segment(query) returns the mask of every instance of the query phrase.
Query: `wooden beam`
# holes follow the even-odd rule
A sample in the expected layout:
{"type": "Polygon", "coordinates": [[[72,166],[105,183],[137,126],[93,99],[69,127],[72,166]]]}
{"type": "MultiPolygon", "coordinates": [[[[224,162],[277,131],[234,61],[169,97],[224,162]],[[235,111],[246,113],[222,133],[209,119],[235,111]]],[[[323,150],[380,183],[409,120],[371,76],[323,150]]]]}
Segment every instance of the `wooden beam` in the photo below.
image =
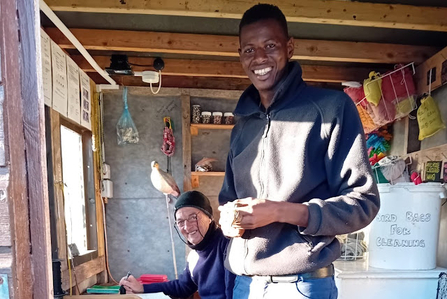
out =
{"type": "MultiPolygon", "coordinates": [[[[105,245],[103,201],[101,194],[102,164],[103,163],[102,156],[102,137],[101,110],[100,95],[96,91],[96,84],[90,79],[90,89],[92,96],[92,110],[91,114],[92,118],[92,139],[94,172],[96,219],[98,257],[105,256],[105,245]]],[[[97,275],[99,283],[106,283],[108,279],[106,270],[104,266],[103,271],[97,275]]]]}
{"type": "Polygon", "coordinates": [[[182,108],[182,143],[183,165],[183,192],[192,190],[191,181],[191,137],[190,130],[191,108],[190,95],[186,94],[182,94],[180,97],[182,108]]]}
{"type": "Polygon", "coordinates": [[[9,167],[9,183],[7,197],[9,208],[10,226],[12,246],[12,255],[11,264],[7,263],[1,266],[11,267],[11,280],[10,292],[14,298],[33,298],[33,283],[34,283],[31,259],[29,206],[27,190],[27,177],[24,134],[23,130],[23,112],[19,64],[19,41],[17,32],[19,31],[16,8],[18,1],[2,0],[0,12],[0,48],[2,88],[4,88],[4,113],[6,141],[5,145],[9,167]]]}
{"type": "MultiPolygon", "coordinates": [[[[41,63],[39,0],[17,0],[17,5],[19,25],[20,44],[21,104],[23,108],[23,131],[25,144],[26,166],[28,186],[30,229],[32,252],[32,272],[34,277],[33,292],[33,298],[51,298],[53,294],[53,285],[51,251],[50,223],[47,172],[46,155],[44,100],[42,90],[42,71],[39,67],[41,63]]],[[[30,271],[30,269],[17,269],[17,271],[30,271]]]]}
{"type": "MultiPolygon", "coordinates": [[[[174,76],[164,76],[162,79],[162,89],[167,87],[178,88],[210,89],[223,90],[245,90],[251,83],[249,79],[239,78],[229,78],[207,77],[196,77],[174,76]]],[[[129,76],[111,76],[119,85],[130,86],[140,86],[149,88],[149,84],[142,82],[141,77],[129,76]]],[[[308,82],[308,85],[339,90],[343,87],[338,83],[308,82]]],[[[107,83],[98,73],[87,73],[97,84],[105,84],[107,83]]]]}
{"type": "Polygon", "coordinates": [[[54,187],[53,185],[54,195],[54,205],[55,211],[54,215],[56,223],[57,255],[61,261],[61,271],[67,270],[67,243],[66,234],[65,217],[64,204],[63,181],[61,145],[61,131],[60,116],[58,112],[50,108],[51,136],[51,144],[52,160],[53,170],[52,168],[54,187]]]}
{"type": "MultiPolygon", "coordinates": [[[[245,90],[251,83],[247,77],[247,79],[237,78],[225,78],[203,77],[168,76],[164,76],[162,79],[162,87],[189,88],[211,89],[234,90],[245,90]]],[[[142,82],[141,77],[129,76],[111,76],[119,85],[130,86],[143,86],[149,88],[149,84],[142,82]]],[[[96,84],[106,84],[105,80],[97,73],[87,73],[94,80],[96,84]]]]}
{"type": "MultiPolygon", "coordinates": [[[[166,53],[234,57],[238,57],[239,40],[237,36],[230,36],[172,33],[113,30],[87,29],[70,29],[87,50],[99,50],[152,53],[166,53]]],[[[390,44],[318,40],[296,39],[293,59],[300,60],[329,61],[366,63],[388,63],[392,64],[413,62],[421,63],[436,53],[439,49],[431,47],[390,44]]],[[[56,28],[46,28],[45,30],[53,40],[63,49],[71,49],[75,48],[67,38],[56,28]]]]}
{"type": "MultiPolygon", "coordinates": [[[[240,78],[248,78],[243,69],[240,62],[228,61],[196,60],[178,59],[164,59],[165,66],[162,72],[162,76],[182,76],[205,77],[240,78]]],[[[363,81],[372,69],[355,67],[340,67],[312,65],[301,65],[303,72],[303,80],[310,82],[331,82],[338,83],[348,81],[363,81]]],[[[129,57],[129,61],[132,65],[133,71],[138,72],[150,69],[154,59],[146,57],[129,57]]],[[[93,68],[80,54],[71,56],[83,71],[88,72],[96,72],[93,68]]],[[[102,69],[110,66],[110,56],[93,56],[95,60],[102,69]]],[[[386,70],[375,70],[381,72],[386,70]]]]}
{"type": "MultiPolygon", "coordinates": [[[[102,256],[81,264],[72,269],[72,281],[74,285],[76,281],[79,283],[101,272],[105,269],[105,258],[106,257],[102,256]],[[75,278],[76,275],[76,279],[75,278]]],[[[62,289],[65,290],[69,289],[70,285],[69,284],[69,273],[68,269],[62,272],[62,289]]]]}
{"type": "MultiPolygon", "coordinates": [[[[447,8],[437,7],[428,7],[404,5],[349,2],[345,2],[330,0],[297,0],[293,1],[273,0],[271,4],[278,5],[286,16],[289,22],[296,22],[342,25],[407,29],[439,31],[447,31],[447,8]]],[[[163,15],[226,18],[240,19],[243,13],[256,3],[249,0],[230,1],[224,0],[216,0],[212,1],[200,0],[179,1],[173,0],[156,1],[138,0],[128,0],[124,1],[108,0],[95,1],[87,0],[46,0],[47,4],[55,11],[66,11],[110,13],[150,14],[163,15]]]]}

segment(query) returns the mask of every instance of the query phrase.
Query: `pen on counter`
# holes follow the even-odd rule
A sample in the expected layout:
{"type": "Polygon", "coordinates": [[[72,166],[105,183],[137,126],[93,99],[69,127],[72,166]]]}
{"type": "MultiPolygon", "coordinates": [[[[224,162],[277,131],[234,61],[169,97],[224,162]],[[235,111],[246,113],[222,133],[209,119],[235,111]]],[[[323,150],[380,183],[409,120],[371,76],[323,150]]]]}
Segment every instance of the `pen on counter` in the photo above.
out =
{"type": "MultiPolygon", "coordinates": [[[[123,285],[121,285],[119,290],[120,294],[126,294],[126,290],[123,285]]],[[[131,274],[131,273],[129,270],[126,276],[126,280],[128,279],[131,274]]]]}

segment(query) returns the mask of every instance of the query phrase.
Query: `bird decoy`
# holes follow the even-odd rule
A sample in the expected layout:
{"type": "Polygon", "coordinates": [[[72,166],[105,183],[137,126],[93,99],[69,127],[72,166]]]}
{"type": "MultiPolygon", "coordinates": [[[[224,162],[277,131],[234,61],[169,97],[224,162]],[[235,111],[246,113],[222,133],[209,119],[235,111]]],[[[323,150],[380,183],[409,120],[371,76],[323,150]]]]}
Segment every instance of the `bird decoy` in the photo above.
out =
{"type": "Polygon", "coordinates": [[[152,160],[151,165],[152,170],[151,175],[151,181],[154,187],[162,193],[171,195],[175,197],[177,197],[180,195],[180,191],[173,177],[168,173],[160,169],[159,166],[158,162],[152,160]]]}

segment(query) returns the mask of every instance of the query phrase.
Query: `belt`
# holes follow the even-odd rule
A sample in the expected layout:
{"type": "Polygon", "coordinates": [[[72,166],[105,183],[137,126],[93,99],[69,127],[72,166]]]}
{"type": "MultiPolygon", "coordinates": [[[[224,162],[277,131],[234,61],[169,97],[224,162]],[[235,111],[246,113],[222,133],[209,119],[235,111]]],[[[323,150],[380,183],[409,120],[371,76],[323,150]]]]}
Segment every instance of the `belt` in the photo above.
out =
{"type": "Polygon", "coordinates": [[[275,276],[252,276],[252,278],[262,280],[269,283],[291,283],[303,280],[315,279],[326,278],[334,275],[334,267],[332,263],[331,265],[324,267],[318,269],[311,272],[301,273],[293,275],[275,276]]]}

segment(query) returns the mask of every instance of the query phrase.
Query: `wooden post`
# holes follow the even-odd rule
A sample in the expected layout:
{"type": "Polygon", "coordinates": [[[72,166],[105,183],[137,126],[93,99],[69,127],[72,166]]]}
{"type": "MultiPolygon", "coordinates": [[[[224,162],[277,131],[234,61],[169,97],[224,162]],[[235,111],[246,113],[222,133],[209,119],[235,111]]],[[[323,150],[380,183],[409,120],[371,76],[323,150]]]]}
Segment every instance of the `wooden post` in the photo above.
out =
{"type": "Polygon", "coordinates": [[[60,118],[59,113],[52,109],[50,111],[51,132],[52,156],[54,191],[56,229],[57,247],[58,258],[61,260],[61,271],[68,269],[67,258],[67,245],[66,235],[64,203],[63,182],[62,167],[61,144],[61,139],[60,118]]]}
{"type": "MultiPolygon", "coordinates": [[[[105,244],[104,225],[103,208],[101,192],[102,164],[102,142],[101,105],[99,92],[94,92],[91,103],[92,103],[92,143],[94,155],[93,156],[93,162],[95,189],[96,217],[97,239],[97,245],[98,257],[102,257],[105,256],[105,244]]],[[[103,270],[98,276],[98,282],[103,283],[108,282],[108,277],[105,264],[103,270]]],[[[96,90],[96,86],[91,79],[91,91],[97,91],[96,90]]]]}
{"type": "MultiPolygon", "coordinates": [[[[32,251],[31,260],[34,279],[32,297],[25,298],[51,298],[53,293],[50,226],[47,176],[44,109],[42,82],[39,4],[38,0],[17,0],[17,4],[20,34],[20,62],[15,67],[20,66],[21,81],[21,99],[23,110],[22,120],[26,160],[26,171],[28,186],[29,211],[31,243],[32,251]]],[[[30,271],[30,269],[17,269],[17,271],[30,271]]]]}
{"type": "Polygon", "coordinates": [[[190,120],[190,95],[188,94],[182,93],[181,97],[182,113],[182,132],[183,154],[183,165],[184,169],[183,192],[192,190],[191,183],[191,143],[190,120]]]}
{"type": "Polygon", "coordinates": [[[10,297],[15,298],[33,298],[33,277],[31,269],[30,238],[27,190],[25,147],[23,132],[21,89],[19,67],[19,53],[18,26],[16,14],[16,0],[1,0],[0,21],[1,27],[0,40],[2,67],[2,84],[4,88],[4,100],[5,130],[6,140],[5,144],[6,152],[6,158],[9,163],[9,184],[7,192],[7,199],[9,208],[10,230],[12,245],[11,261],[10,297]]]}

